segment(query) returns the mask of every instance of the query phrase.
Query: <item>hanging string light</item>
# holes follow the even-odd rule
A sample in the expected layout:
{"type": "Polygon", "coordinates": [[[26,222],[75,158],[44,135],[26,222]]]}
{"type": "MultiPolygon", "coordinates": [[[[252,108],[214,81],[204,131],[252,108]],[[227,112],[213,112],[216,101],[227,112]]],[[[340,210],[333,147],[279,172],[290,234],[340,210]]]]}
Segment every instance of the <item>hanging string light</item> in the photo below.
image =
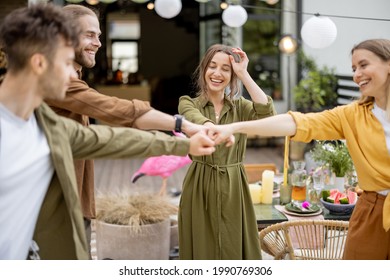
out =
{"type": "Polygon", "coordinates": [[[287,35],[281,36],[283,37],[279,40],[278,47],[281,52],[287,54],[291,54],[295,53],[298,47],[298,43],[296,39],[291,35],[289,34],[285,34],[287,35]]]}
{"type": "Polygon", "coordinates": [[[147,9],[152,10],[156,7],[155,6],[153,2],[149,2],[147,5],[147,9]]]}
{"type": "Polygon", "coordinates": [[[265,2],[269,5],[274,5],[278,3],[280,1],[278,0],[262,0],[265,2]]]}
{"type": "Polygon", "coordinates": [[[115,2],[118,0],[98,0],[101,2],[106,4],[110,4],[115,2]]]}
{"type": "Polygon", "coordinates": [[[84,1],[85,0],[66,0],[67,2],[72,3],[80,3],[84,1]]]}
{"type": "Polygon", "coordinates": [[[220,6],[221,9],[223,10],[227,9],[228,5],[229,6],[225,1],[221,1],[220,6]]]}
{"type": "Polygon", "coordinates": [[[86,2],[90,5],[97,5],[99,2],[99,0],[86,0],[86,2]]]}

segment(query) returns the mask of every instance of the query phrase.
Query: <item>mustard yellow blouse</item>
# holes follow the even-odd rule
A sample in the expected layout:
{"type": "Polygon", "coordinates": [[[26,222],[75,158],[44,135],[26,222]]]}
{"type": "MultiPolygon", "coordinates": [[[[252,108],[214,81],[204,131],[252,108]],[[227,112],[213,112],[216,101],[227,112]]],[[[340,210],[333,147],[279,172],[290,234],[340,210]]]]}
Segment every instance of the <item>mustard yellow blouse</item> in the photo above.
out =
{"type": "MultiPolygon", "coordinates": [[[[378,191],[390,189],[390,155],[386,143],[385,135],[383,127],[379,121],[372,112],[373,102],[360,105],[356,102],[318,113],[312,113],[304,114],[297,112],[288,112],[294,119],[297,125],[297,132],[291,139],[295,141],[308,142],[314,139],[319,140],[328,140],[345,139],[357,172],[359,187],[366,191],[378,191]]],[[[385,201],[383,212],[383,226],[386,231],[390,229],[390,195],[388,195],[385,201]]]]}

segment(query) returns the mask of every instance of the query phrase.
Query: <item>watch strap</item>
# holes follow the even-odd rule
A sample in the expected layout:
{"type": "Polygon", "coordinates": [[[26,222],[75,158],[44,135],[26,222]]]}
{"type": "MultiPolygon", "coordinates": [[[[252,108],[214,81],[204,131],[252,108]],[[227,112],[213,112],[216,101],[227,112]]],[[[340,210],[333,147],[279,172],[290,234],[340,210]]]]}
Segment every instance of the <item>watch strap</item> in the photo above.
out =
{"type": "Polygon", "coordinates": [[[182,132],[182,125],[184,117],[182,115],[176,114],[175,116],[174,114],[175,122],[175,127],[174,131],[179,133],[182,132]]]}

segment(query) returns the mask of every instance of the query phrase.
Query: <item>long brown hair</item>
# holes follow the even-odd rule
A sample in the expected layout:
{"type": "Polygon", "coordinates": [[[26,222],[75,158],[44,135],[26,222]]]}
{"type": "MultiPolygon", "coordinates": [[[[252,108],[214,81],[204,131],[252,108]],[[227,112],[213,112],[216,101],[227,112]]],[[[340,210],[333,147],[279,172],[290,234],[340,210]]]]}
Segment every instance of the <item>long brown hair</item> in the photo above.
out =
{"type": "MultiPolygon", "coordinates": [[[[362,49],[367,50],[373,53],[385,62],[390,61],[390,40],[384,39],[369,39],[371,40],[366,40],[361,42],[353,47],[351,51],[351,55],[353,55],[354,51],[357,50],[362,49]]],[[[386,104],[386,109],[387,115],[390,119],[390,87],[389,85],[387,89],[386,104]]],[[[364,96],[362,95],[358,101],[360,105],[371,101],[374,101],[374,97],[368,96],[364,96]]]]}
{"type": "MultiPolygon", "coordinates": [[[[210,63],[212,59],[216,53],[221,52],[230,55],[234,57],[235,61],[240,61],[240,57],[236,54],[232,52],[232,47],[227,46],[219,44],[213,45],[207,50],[199,64],[194,74],[194,79],[196,79],[197,92],[197,96],[202,96],[208,100],[208,93],[207,84],[205,78],[205,74],[210,63]]],[[[240,96],[240,82],[236,74],[232,70],[231,78],[229,86],[230,87],[230,91],[227,97],[231,100],[240,96]]]]}

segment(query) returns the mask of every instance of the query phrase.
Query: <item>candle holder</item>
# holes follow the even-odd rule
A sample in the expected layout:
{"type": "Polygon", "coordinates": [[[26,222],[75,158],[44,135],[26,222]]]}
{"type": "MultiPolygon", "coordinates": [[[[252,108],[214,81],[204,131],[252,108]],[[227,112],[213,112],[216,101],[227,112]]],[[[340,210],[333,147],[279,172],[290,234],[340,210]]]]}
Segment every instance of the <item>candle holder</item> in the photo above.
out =
{"type": "Polygon", "coordinates": [[[280,203],[281,205],[285,205],[291,202],[292,187],[289,184],[287,185],[282,184],[280,187],[280,203]]]}

